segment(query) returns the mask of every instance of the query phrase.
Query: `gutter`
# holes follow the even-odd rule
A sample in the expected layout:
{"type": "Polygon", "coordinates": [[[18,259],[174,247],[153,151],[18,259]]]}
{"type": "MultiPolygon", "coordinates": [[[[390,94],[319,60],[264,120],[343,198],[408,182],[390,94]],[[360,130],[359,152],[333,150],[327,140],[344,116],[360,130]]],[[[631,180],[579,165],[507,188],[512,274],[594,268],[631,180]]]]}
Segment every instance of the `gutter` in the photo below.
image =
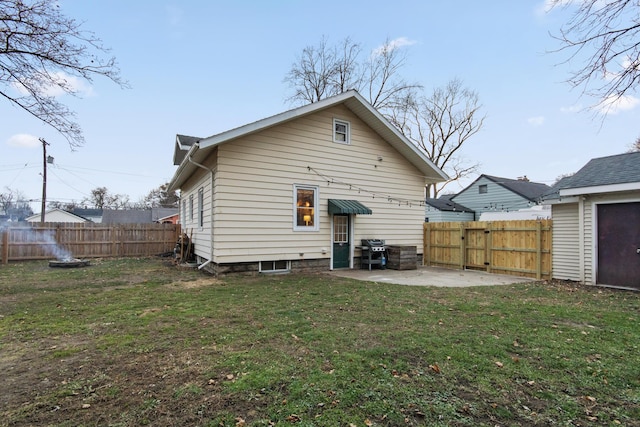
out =
{"type": "MultiPolygon", "coordinates": [[[[211,197],[213,197],[214,188],[213,190],[214,182],[214,176],[215,178],[214,170],[207,167],[195,161],[191,158],[192,154],[190,151],[187,156],[187,162],[192,164],[198,167],[208,171],[211,175],[210,183],[211,187],[211,197]]],[[[211,262],[213,258],[213,243],[211,242],[210,246],[211,250],[210,254],[209,259],[198,267],[199,270],[203,268],[211,262]]],[[[212,235],[210,235],[208,239],[212,240],[212,235]]],[[[211,234],[213,231],[212,226],[211,228],[211,234]]],[[[213,223],[213,221],[210,222],[213,223]]]]}

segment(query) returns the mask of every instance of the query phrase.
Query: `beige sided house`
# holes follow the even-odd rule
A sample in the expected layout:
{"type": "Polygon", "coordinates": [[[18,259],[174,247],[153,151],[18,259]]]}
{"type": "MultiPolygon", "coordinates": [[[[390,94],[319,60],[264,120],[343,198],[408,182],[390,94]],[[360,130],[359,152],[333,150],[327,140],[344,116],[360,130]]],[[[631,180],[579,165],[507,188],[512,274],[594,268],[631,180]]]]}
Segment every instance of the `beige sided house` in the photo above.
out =
{"type": "Polygon", "coordinates": [[[173,162],[179,166],[169,185],[169,191],[180,190],[180,219],[184,232],[193,239],[195,253],[200,266],[215,274],[240,271],[270,272],[314,269],[359,268],[361,239],[384,239],[387,245],[415,246],[421,261],[425,184],[445,181],[448,177],[354,90],[206,138],[199,138],[177,135],[173,162]]]}

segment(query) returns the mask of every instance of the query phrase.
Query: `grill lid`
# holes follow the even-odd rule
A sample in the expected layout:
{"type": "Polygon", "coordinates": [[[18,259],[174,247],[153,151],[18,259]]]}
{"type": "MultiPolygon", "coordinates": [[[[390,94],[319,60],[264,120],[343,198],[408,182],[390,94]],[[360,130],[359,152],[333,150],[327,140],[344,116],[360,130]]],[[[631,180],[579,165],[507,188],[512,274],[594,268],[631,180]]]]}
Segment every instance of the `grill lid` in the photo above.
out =
{"type": "Polygon", "coordinates": [[[385,245],[385,241],[381,239],[362,239],[362,245],[365,246],[373,247],[378,246],[378,247],[383,246],[385,245]]]}

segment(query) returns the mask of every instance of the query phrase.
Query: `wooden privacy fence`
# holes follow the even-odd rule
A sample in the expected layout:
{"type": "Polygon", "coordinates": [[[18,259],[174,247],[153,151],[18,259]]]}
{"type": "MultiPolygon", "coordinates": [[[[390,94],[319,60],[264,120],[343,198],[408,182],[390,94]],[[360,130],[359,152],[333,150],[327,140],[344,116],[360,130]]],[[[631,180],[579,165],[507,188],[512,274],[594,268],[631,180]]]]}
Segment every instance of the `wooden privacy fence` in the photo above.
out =
{"type": "Polygon", "coordinates": [[[14,261],[63,258],[65,255],[74,258],[150,256],[172,251],[180,235],[180,224],[111,224],[89,223],[31,223],[11,226],[0,231],[2,237],[0,245],[1,260],[3,264],[14,261]]]}
{"type": "Polygon", "coordinates": [[[551,279],[552,220],[524,220],[526,221],[460,222],[424,223],[424,265],[453,268],[481,270],[493,273],[513,275],[541,279],[551,279]]]}

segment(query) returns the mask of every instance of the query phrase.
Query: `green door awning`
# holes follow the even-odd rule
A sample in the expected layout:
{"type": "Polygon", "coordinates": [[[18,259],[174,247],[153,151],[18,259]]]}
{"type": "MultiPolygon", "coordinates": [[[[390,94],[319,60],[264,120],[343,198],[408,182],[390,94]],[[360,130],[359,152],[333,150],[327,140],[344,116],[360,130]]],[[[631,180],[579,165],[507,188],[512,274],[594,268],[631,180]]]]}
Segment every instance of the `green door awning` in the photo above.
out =
{"type": "Polygon", "coordinates": [[[367,207],[359,202],[355,200],[328,199],[328,206],[329,214],[356,214],[371,215],[373,211],[367,207]]]}

